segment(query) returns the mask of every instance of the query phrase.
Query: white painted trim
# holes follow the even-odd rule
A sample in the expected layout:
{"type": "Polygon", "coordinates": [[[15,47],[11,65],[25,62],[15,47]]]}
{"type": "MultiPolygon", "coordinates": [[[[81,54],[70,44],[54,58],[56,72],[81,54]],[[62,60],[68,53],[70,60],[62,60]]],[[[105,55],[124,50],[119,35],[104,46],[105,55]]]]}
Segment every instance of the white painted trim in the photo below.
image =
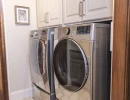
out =
{"type": "Polygon", "coordinates": [[[22,100],[26,98],[32,98],[32,88],[30,88],[28,89],[22,90],[11,93],[11,99],[9,100],[22,100]]]}
{"type": "Polygon", "coordinates": [[[111,32],[110,45],[110,51],[113,51],[113,22],[111,22],[111,32]]]}

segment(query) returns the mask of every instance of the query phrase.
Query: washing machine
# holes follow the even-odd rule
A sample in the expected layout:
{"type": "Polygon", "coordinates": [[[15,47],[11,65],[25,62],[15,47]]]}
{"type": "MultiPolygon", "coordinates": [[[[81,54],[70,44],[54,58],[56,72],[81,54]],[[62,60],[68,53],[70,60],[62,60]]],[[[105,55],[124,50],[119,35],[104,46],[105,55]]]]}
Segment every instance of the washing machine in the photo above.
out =
{"type": "Polygon", "coordinates": [[[110,80],[111,66],[110,37],[110,25],[106,24],[94,23],[90,24],[88,24],[71,26],[55,29],[54,38],[54,43],[53,62],[53,66],[55,74],[54,75],[55,79],[55,83],[56,97],[60,100],[110,100],[110,80]]]}
{"type": "Polygon", "coordinates": [[[48,29],[44,30],[40,29],[41,30],[37,30],[31,31],[30,38],[30,55],[31,75],[33,87],[33,100],[54,100],[50,98],[52,98],[52,96],[55,96],[53,92],[53,91],[55,92],[53,88],[54,88],[54,86],[50,84],[54,83],[50,81],[53,81],[53,77],[52,79],[50,72],[51,74],[50,62],[49,63],[50,57],[50,51],[51,49],[50,44],[52,40],[51,38],[53,38],[53,33],[54,33],[53,29],[48,29]]]}

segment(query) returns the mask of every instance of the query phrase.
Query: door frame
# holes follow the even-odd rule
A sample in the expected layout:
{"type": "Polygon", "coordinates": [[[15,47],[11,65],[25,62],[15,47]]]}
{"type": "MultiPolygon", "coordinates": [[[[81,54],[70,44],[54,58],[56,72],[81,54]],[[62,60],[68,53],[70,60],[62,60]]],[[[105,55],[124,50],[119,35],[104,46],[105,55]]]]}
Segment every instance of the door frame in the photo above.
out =
{"type": "Polygon", "coordinates": [[[0,100],[9,100],[8,84],[7,70],[6,59],[6,54],[5,41],[4,26],[3,12],[2,5],[2,0],[0,0],[0,100]]]}
{"type": "Polygon", "coordinates": [[[114,3],[114,34],[113,39],[113,52],[112,69],[112,94],[111,96],[112,100],[130,100],[129,95],[128,96],[130,89],[130,73],[129,75],[130,70],[129,66],[130,64],[130,60],[129,62],[130,56],[130,4],[130,0],[115,0],[114,3]]]}
{"type": "Polygon", "coordinates": [[[127,38],[127,47],[128,45],[127,50],[127,63],[126,61],[127,70],[126,77],[127,75],[126,79],[127,77],[126,82],[126,90],[127,88],[126,93],[126,100],[130,100],[130,0],[129,0],[128,5],[128,24],[127,33],[128,31],[127,35],[128,33],[127,38]]]}

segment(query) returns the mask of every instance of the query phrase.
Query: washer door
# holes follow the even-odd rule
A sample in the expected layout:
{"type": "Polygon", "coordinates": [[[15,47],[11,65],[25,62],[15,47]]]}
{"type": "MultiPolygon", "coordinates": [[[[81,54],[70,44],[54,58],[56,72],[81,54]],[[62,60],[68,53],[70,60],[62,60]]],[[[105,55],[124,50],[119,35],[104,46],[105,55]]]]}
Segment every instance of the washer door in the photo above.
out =
{"type": "Polygon", "coordinates": [[[54,69],[56,76],[60,84],[66,89],[70,91],[77,91],[81,89],[85,84],[87,80],[88,76],[88,65],[87,58],[83,50],[78,43],[77,44],[74,40],[70,39],[64,39],[60,41],[55,48],[53,57],[54,69]]]}
{"type": "Polygon", "coordinates": [[[46,60],[46,53],[44,41],[42,41],[38,39],[32,39],[30,43],[30,59],[32,70],[39,75],[43,75],[46,71],[46,65],[45,67],[46,63],[45,60],[46,62],[45,58],[46,60]]]}

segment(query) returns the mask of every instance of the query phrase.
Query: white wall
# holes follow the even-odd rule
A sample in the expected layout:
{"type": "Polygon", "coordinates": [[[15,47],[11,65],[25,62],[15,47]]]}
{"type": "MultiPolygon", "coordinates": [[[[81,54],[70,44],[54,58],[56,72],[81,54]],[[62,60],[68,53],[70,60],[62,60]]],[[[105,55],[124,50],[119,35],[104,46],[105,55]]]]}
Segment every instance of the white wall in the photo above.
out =
{"type": "Polygon", "coordinates": [[[8,75],[10,100],[20,100],[27,97],[31,96],[31,82],[30,77],[29,60],[29,38],[30,30],[33,30],[37,28],[36,15],[36,0],[2,0],[4,10],[5,32],[6,47],[7,63],[8,75]],[[15,24],[14,7],[16,5],[30,7],[30,25],[17,25],[15,24]]]}

